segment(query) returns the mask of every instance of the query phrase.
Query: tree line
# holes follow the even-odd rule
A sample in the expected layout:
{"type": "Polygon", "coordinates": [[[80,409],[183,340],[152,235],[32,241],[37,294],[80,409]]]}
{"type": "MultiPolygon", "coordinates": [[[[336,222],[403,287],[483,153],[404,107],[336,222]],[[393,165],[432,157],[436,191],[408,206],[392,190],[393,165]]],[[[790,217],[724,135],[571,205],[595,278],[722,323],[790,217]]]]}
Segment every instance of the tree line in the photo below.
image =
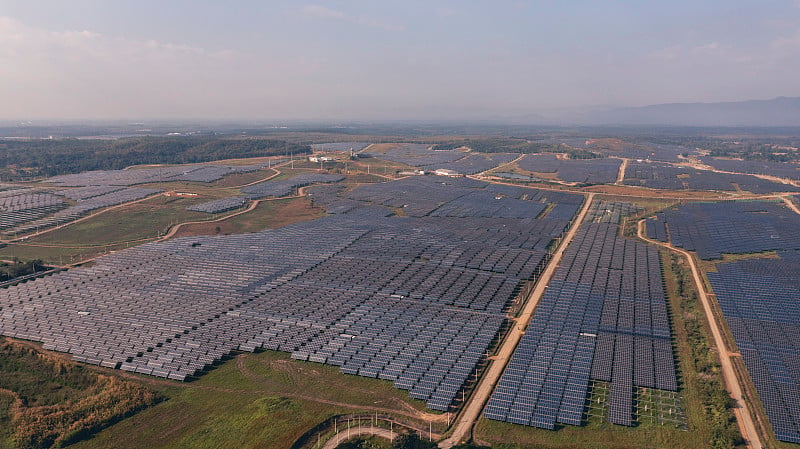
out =
{"type": "Polygon", "coordinates": [[[181,164],[206,162],[223,159],[257,157],[307,153],[311,152],[310,146],[274,139],[252,138],[238,138],[211,136],[182,136],[154,137],[150,136],[107,140],[58,139],[52,140],[16,140],[10,139],[0,140],[0,180],[14,181],[94,170],[112,170],[140,164],[181,164]]]}
{"type": "Polygon", "coordinates": [[[466,147],[478,152],[485,153],[518,153],[529,154],[549,152],[550,153],[565,153],[569,155],[571,159],[590,159],[602,157],[602,156],[587,150],[574,148],[557,143],[538,141],[520,138],[500,137],[492,137],[490,138],[479,138],[456,140],[440,143],[433,145],[433,150],[451,150],[463,147],[466,147]]]}
{"type": "Polygon", "coordinates": [[[16,259],[11,262],[0,262],[0,282],[4,282],[19,277],[24,276],[38,272],[44,271],[47,269],[39,259],[23,262],[16,259]]]}

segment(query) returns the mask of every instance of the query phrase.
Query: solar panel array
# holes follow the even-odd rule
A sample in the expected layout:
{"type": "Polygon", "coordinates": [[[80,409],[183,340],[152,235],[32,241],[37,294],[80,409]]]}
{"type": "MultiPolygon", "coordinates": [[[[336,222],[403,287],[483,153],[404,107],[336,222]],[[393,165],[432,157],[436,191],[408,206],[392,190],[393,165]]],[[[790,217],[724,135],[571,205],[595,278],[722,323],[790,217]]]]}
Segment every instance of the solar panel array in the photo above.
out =
{"type": "Polygon", "coordinates": [[[405,144],[396,148],[390,149],[382,153],[369,153],[373,157],[416,167],[431,171],[439,169],[447,169],[455,171],[461,174],[473,174],[485,171],[510,162],[519,157],[519,153],[481,153],[467,152],[460,150],[430,150],[428,145],[418,144],[405,144]]]}
{"type": "Polygon", "coordinates": [[[214,214],[221,213],[242,207],[247,204],[248,200],[244,197],[239,196],[235,197],[228,197],[189,206],[185,209],[192,211],[203,212],[214,214]]]}
{"type": "Polygon", "coordinates": [[[433,169],[449,169],[461,174],[476,174],[499,166],[510,162],[521,155],[517,153],[493,153],[489,154],[477,153],[472,153],[460,159],[450,162],[426,166],[426,168],[433,169]]]}
{"type": "Polygon", "coordinates": [[[759,174],[767,175],[796,180],[800,179],[800,164],[788,162],[757,161],[733,159],[708,157],[701,158],[703,163],[721,170],[740,173],[759,174]]]}
{"type": "Polygon", "coordinates": [[[612,183],[616,181],[621,163],[621,159],[611,158],[585,159],[559,159],[554,155],[546,154],[526,155],[518,163],[519,167],[525,170],[533,172],[556,173],[559,179],[570,182],[597,184],[612,183]]]}
{"type": "MultiPolygon", "coordinates": [[[[77,204],[58,211],[51,215],[19,225],[13,231],[23,233],[43,228],[54,226],[75,220],[95,210],[145,198],[151,195],[161,192],[161,190],[156,189],[133,187],[127,188],[115,188],[107,193],[82,198],[77,200],[77,204]]],[[[88,191],[76,193],[78,196],[87,194],[88,191]]]]}
{"type": "Polygon", "coordinates": [[[540,173],[555,173],[559,170],[561,161],[557,157],[555,154],[530,154],[527,155],[517,163],[523,170],[540,173]]]}
{"type": "Polygon", "coordinates": [[[11,184],[0,183],[0,196],[2,196],[9,193],[9,191],[23,189],[19,185],[11,184]]]}
{"type": "Polygon", "coordinates": [[[297,175],[287,180],[279,181],[267,181],[247,186],[241,189],[241,192],[245,194],[249,199],[256,199],[268,197],[280,197],[289,195],[296,188],[315,183],[331,183],[343,180],[344,176],[336,174],[316,173],[308,173],[297,175]]]}
{"type": "Polygon", "coordinates": [[[676,391],[677,387],[667,311],[657,250],[634,240],[619,237],[617,223],[584,223],[571,243],[537,307],[534,316],[485,409],[484,416],[490,419],[550,429],[559,424],[581,425],[591,379],[611,382],[607,418],[610,423],[630,426],[634,424],[634,386],[676,391]]]}
{"type": "Polygon", "coordinates": [[[747,202],[693,203],[668,210],[647,222],[648,235],[697,252],[698,256],[705,259],[720,258],[722,253],[757,253],[777,249],[779,258],[763,258],[716,264],[716,271],[706,273],[778,439],[783,441],[800,443],[800,323],[798,296],[800,288],[800,217],[778,202],[747,202]]]}
{"type": "Polygon", "coordinates": [[[647,238],[664,242],[668,242],[669,240],[665,221],[663,215],[656,215],[654,218],[648,219],[645,223],[645,229],[647,238]]]}
{"type": "Polygon", "coordinates": [[[681,154],[694,154],[695,150],[685,147],[674,145],[647,143],[639,146],[635,146],[623,143],[622,147],[618,149],[608,149],[600,148],[596,146],[592,149],[608,156],[613,156],[622,157],[635,160],[642,160],[666,162],[681,162],[681,154]]]}
{"type": "Polygon", "coordinates": [[[657,214],[655,219],[648,220],[648,235],[663,241],[668,237],[673,245],[696,252],[701,259],[719,259],[723,253],[739,254],[754,253],[771,250],[800,249],[800,217],[789,209],[782,203],[755,201],[730,201],[713,203],[691,203],[657,214]]]}
{"type": "Polygon", "coordinates": [[[623,218],[641,212],[643,208],[631,203],[599,200],[595,200],[591,205],[586,217],[584,221],[599,223],[609,223],[618,224],[622,222],[623,218]]]}
{"type": "Polygon", "coordinates": [[[797,303],[800,298],[800,251],[779,252],[780,259],[760,259],[718,264],[716,272],[709,272],[708,276],[726,320],[765,409],[777,438],[782,441],[800,443],[800,308],[797,303]]]}
{"type": "Polygon", "coordinates": [[[17,225],[43,217],[67,206],[62,199],[50,193],[23,192],[21,193],[0,197],[0,230],[12,228],[17,225]]]}
{"type": "Polygon", "coordinates": [[[78,187],[54,192],[54,194],[68,198],[77,201],[84,200],[114,192],[124,189],[124,186],[88,186],[84,187],[78,187]]]}
{"type": "Polygon", "coordinates": [[[443,205],[431,212],[430,216],[455,217],[486,217],[509,218],[535,218],[545,210],[546,204],[505,197],[488,191],[477,191],[457,198],[443,205]]]}
{"type": "Polygon", "coordinates": [[[535,177],[517,174],[515,173],[499,172],[495,172],[491,175],[496,177],[510,180],[528,182],[537,182],[542,180],[535,177]]]}
{"type": "Polygon", "coordinates": [[[626,170],[624,184],[659,189],[680,190],[684,189],[729,191],[740,190],[761,194],[776,192],[791,192],[800,190],[794,186],[774,182],[749,175],[719,173],[682,166],[659,163],[637,162],[631,161],[626,170]]]}
{"type": "Polygon", "coordinates": [[[267,163],[257,165],[237,166],[215,165],[190,165],[168,166],[153,168],[140,168],[120,170],[112,170],[92,171],[75,174],[63,175],[49,178],[48,182],[62,186],[127,186],[147,183],[180,181],[199,182],[213,182],[229,174],[250,172],[258,170],[267,166],[267,163]]]}
{"type": "MultiPolygon", "coordinates": [[[[422,144],[405,144],[381,153],[361,153],[366,155],[381,159],[417,167],[423,167],[436,166],[452,162],[467,156],[466,152],[458,150],[446,150],[436,151],[430,150],[428,145],[422,144]]],[[[434,169],[440,167],[430,167],[434,169]]]]}
{"type": "MultiPolygon", "coordinates": [[[[403,214],[416,217],[431,216],[522,218],[534,218],[546,209],[547,203],[579,205],[583,196],[559,192],[553,192],[516,186],[490,184],[466,178],[414,177],[400,180],[389,184],[381,183],[364,186],[348,194],[348,199],[402,210],[403,214]]],[[[577,211],[577,207],[571,207],[560,212],[563,219],[567,214],[567,210],[577,211]]]]}
{"type": "Polygon", "coordinates": [[[547,213],[546,218],[557,220],[571,220],[576,214],[580,208],[580,206],[576,204],[558,203],[547,213]]]}
{"type": "Polygon", "coordinates": [[[587,159],[567,160],[561,161],[557,176],[564,181],[592,184],[614,183],[617,178],[620,166],[622,162],[620,159],[612,158],[601,158],[597,159],[587,159]]]}
{"type": "MultiPolygon", "coordinates": [[[[0,291],[0,334],[43,342],[46,348],[71,353],[78,361],[179,380],[198,375],[235,350],[269,349],[290,352],[293,358],[341,366],[342,372],[390,380],[436,410],[448,410],[504,324],[507,307],[518,294],[521,284],[541,269],[549,242],[564,231],[567,221],[507,218],[387,217],[373,206],[363,205],[349,212],[254,234],[188,237],[140,246],[99,258],[94,266],[74,269],[0,291]]],[[[435,182],[426,187],[433,197],[445,196],[440,191],[460,188],[435,182]]],[[[392,182],[382,187],[392,191],[392,182]]]]}
{"type": "Polygon", "coordinates": [[[330,184],[322,184],[313,186],[306,189],[306,193],[316,202],[320,204],[326,204],[340,200],[340,193],[346,188],[344,185],[337,183],[332,183],[330,184]]]}
{"type": "Polygon", "coordinates": [[[577,137],[558,136],[554,137],[550,137],[537,139],[534,141],[538,143],[543,143],[555,145],[565,145],[571,147],[580,149],[585,148],[588,141],[588,137],[577,137]]]}

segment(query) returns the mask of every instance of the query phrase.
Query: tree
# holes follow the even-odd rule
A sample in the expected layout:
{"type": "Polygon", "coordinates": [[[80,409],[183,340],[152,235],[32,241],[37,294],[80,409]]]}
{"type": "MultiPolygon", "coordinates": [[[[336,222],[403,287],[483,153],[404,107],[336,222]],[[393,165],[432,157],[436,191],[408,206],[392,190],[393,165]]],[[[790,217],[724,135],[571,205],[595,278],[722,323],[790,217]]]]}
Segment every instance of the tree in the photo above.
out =
{"type": "Polygon", "coordinates": [[[422,440],[418,433],[409,433],[398,436],[394,441],[393,446],[394,449],[434,449],[439,447],[435,442],[433,442],[422,440]]]}

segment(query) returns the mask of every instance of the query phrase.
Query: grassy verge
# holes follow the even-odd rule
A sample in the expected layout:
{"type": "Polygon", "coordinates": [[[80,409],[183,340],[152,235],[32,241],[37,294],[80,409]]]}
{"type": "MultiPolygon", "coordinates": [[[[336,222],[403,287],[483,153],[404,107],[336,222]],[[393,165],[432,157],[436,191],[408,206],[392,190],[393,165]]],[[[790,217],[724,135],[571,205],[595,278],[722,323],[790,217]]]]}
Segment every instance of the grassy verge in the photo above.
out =
{"type": "Polygon", "coordinates": [[[718,356],[709,343],[711,335],[708,323],[700,306],[695,288],[689,274],[689,268],[684,259],[672,253],[662,251],[662,265],[664,269],[664,278],[672,310],[674,334],[677,344],[683,379],[690,430],[700,433],[703,437],[704,447],[715,448],[728,448],[740,446],[743,442],[735,422],[732,410],[733,403],[724,388],[718,356]]]}

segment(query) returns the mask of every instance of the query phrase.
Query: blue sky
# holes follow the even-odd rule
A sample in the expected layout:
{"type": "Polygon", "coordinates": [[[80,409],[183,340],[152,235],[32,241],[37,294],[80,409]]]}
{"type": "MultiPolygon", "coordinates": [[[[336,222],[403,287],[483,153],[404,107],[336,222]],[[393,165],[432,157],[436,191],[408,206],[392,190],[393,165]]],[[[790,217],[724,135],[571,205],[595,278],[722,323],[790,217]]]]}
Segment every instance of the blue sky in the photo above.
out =
{"type": "Polygon", "coordinates": [[[680,102],[728,101],[800,95],[800,0],[730,1],[316,1],[198,1],[0,0],[0,119],[149,119],[153,118],[291,120],[479,119],[557,114],[577,108],[680,102]]]}

